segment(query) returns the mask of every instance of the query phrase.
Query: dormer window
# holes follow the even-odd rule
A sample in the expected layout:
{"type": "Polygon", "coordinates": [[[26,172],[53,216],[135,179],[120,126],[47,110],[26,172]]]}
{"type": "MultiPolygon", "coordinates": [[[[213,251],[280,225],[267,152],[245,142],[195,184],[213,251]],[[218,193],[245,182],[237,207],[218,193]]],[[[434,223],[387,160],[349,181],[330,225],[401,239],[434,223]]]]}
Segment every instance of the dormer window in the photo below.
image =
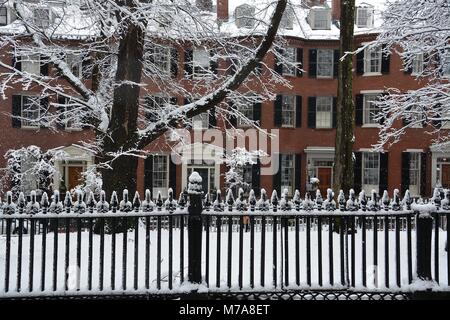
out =
{"type": "Polygon", "coordinates": [[[331,29],[331,12],[330,8],[324,7],[322,8],[312,8],[309,13],[308,18],[309,23],[312,29],[315,30],[327,30],[331,29]]]}
{"type": "Polygon", "coordinates": [[[0,9],[0,26],[4,26],[8,24],[8,12],[7,7],[3,6],[1,6],[0,9]]]}
{"type": "Polygon", "coordinates": [[[34,22],[36,26],[41,28],[45,28],[49,27],[50,23],[50,9],[48,8],[35,8],[33,11],[33,16],[34,22]]]}
{"type": "Polygon", "coordinates": [[[294,11],[292,7],[286,7],[285,11],[280,22],[280,27],[285,29],[289,29],[289,30],[293,29],[294,15],[294,11]]]}
{"type": "Polygon", "coordinates": [[[238,6],[235,10],[235,15],[236,23],[237,27],[242,28],[251,28],[253,27],[255,23],[255,19],[253,18],[255,13],[255,8],[252,6],[245,4],[238,6]]]}
{"type": "Polygon", "coordinates": [[[357,27],[362,28],[369,28],[373,27],[374,10],[373,7],[369,6],[364,6],[366,7],[357,7],[356,14],[356,23],[357,27]]]}

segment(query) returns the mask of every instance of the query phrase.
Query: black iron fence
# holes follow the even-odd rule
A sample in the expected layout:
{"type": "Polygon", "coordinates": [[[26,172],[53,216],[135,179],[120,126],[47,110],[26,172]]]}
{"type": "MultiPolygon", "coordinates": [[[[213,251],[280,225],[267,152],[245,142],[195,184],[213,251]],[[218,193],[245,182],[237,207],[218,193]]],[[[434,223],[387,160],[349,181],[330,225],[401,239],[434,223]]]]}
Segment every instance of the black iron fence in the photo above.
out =
{"type": "Polygon", "coordinates": [[[324,200],[319,193],[314,200],[307,195],[302,200],[297,191],[291,200],[284,193],[279,199],[275,192],[269,200],[263,189],[258,200],[252,191],[247,199],[241,192],[236,200],[230,191],[224,202],[219,192],[213,202],[203,195],[194,178],[190,185],[190,190],[181,194],[176,202],[170,189],[168,199],[151,199],[149,190],[141,202],[138,192],[131,201],[125,191],[120,202],[115,192],[107,202],[104,192],[96,199],[91,193],[85,202],[80,194],[74,202],[68,193],[62,201],[56,192],[50,201],[45,194],[38,204],[33,194],[27,203],[22,194],[16,203],[12,201],[12,194],[8,193],[0,212],[0,274],[4,281],[0,285],[0,297],[80,295],[148,294],[157,295],[192,294],[245,294],[269,293],[294,295],[295,292],[330,291],[389,293],[388,296],[434,287],[444,290],[450,289],[450,256],[447,250],[450,207],[450,193],[446,193],[443,200],[438,194],[424,203],[413,202],[407,193],[401,200],[398,191],[389,199],[386,192],[380,200],[374,193],[369,200],[362,192],[357,199],[352,191],[347,199],[340,193],[336,204],[330,192],[324,200]]]}

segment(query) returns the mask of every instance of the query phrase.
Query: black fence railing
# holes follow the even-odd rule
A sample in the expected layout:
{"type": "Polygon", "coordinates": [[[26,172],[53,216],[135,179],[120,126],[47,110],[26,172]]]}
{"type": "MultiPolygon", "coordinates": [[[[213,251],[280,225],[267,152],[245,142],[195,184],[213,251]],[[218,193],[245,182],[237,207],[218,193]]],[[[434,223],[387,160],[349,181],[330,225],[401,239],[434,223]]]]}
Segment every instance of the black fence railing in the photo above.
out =
{"type": "Polygon", "coordinates": [[[435,286],[444,291],[450,288],[450,256],[447,250],[450,207],[450,193],[446,193],[443,199],[437,194],[424,203],[412,202],[407,192],[402,200],[396,191],[390,200],[386,192],[380,200],[373,194],[369,200],[362,192],[356,200],[353,192],[346,200],[341,193],[336,204],[330,192],[324,200],[319,193],[314,200],[307,196],[302,200],[297,192],[289,201],[284,193],[279,200],[275,192],[269,200],[263,189],[258,200],[252,191],[247,199],[241,192],[235,200],[230,192],[224,202],[219,192],[213,203],[201,193],[201,186],[194,175],[188,191],[181,194],[177,202],[171,189],[165,202],[160,196],[152,200],[148,190],[142,202],[137,192],[131,202],[125,190],[120,203],[115,192],[107,202],[103,191],[97,200],[91,193],[84,202],[80,194],[74,202],[68,193],[62,201],[56,192],[50,202],[45,194],[38,204],[33,194],[27,203],[22,194],[15,203],[10,192],[0,211],[1,234],[0,239],[0,297],[137,294],[158,295],[188,294],[265,292],[294,294],[293,292],[317,290],[367,292],[409,292],[435,286]]]}

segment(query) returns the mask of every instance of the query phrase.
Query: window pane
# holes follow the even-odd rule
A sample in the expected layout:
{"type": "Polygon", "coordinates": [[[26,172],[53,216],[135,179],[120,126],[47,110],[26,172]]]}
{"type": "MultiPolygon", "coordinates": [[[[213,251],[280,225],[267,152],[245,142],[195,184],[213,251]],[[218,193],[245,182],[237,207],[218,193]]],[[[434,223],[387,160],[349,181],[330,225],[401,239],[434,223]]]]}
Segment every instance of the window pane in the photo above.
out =
{"type": "Polygon", "coordinates": [[[167,161],[168,157],[164,155],[156,155],[153,159],[153,187],[156,188],[167,188],[167,161]]]}
{"type": "Polygon", "coordinates": [[[155,65],[163,74],[166,74],[170,72],[170,49],[165,47],[155,47],[154,50],[154,57],[153,57],[155,65]]]}
{"type": "Polygon", "coordinates": [[[7,8],[2,6],[1,8],[0,6],[0,25],[6,25],[7,23],[7,8]]]}
{"type": "Polygon", "coordinates": [[[364,97],[364,124],[378,124],[379,122],[375,118],[378,113],[379,113],[379,109],[374,103],[377,99],[379,95],[377,94],[365,94],[364,97]]]}
{"type": "MultiPolygon", "coordinates": [[[[238,105],[238,109],[240,113],[241,113],[247,118],[251,120],[253,120],[253,105],[248,103],[246,104],[244,104],[238,105]]],[[[242,117],[238,117],[238,125],[241,126],[248,126],[248,124],[242,117]]]]}
{"type": "Polygon", "coordinates": [[[333,52],[332,50],[324,49],[320,49],[318,50],[317,51],[317,76],[326,77],[332,77],[333,75],[333,52]]]}
{"type": "Polygon", "coordinates": [[[410,186],[417,186],[419,185],[420,177],[420,154],[418,153],[410,153],[410,170],[409,174],[410,182],[410,186]]]}
{"type": "Polygon", "coordinates": [[[330,28],[329,23],[329,11],[327,10],[315,10],[314,15],[314,29],[328,29],[330,28]]]}
{"type": "Polygon", "coordinates": [[[282,126],[289,127],[293,127],[295,122],[295,96],[285,96],[287,95],[283,96],[282,105],[282,126]]]}
{"type": "Polygon", "coordinates": [[[373,9],[371,8],[358,8],[357,11],[357,26],[360,27],[371,27],[372,25],[372,21],[373,9]]]}
{"type": "Polygon", "coordinates": [[[296,48],[292,47],[291,47],[284,49],[283,55],[286,60],[289,64],[283,64],[282,69],[283,67],[283,75],[295,75],[296,68],[295,67],[297,57],[296,56],[296,48]]]}
{"type": "Polygon", "coordinates": [[[331,128],[332,124],[332,97],[317,97],[316,100],[316,127],[319,128],[331,128]]]}
{"type": "Polygon", "coordinates": [[[379,183],[379,155],[380,154],[376,153],[366,152],[368,153],[363,153],[363,184],[368,185],[378,185],[379,183]]]}
{"type": "Polygon", "coordinates": [[[32,97],[22,96],[22,110],[21,115],[23,119],[22,120],[22,126],[27,127],[39,127],[39,114],[40,108],[39,99],[35,97],[32,97]]]}
{"type": "Polygon", "coordinates": [[[376,47],[374,48],[366,49],[365,54],[365,72],[374,73],[380,73],[381,71],[381,57],[382,59],[381,47],[376,47]]]}
{"type": "Polygon", "coordinates": [[[414,74],[418,74],[422,73],[423,69],[423,54],[416,54],[412,62],[412,73],[414,74]]]}
{"type": "Polygon", "coordinates": [[[21,59],[22,71],[25,72],[36,75],[40,75],[40,59],[39,55],[32,55],[30,56],[22,56],[21,59]]]}
{"type": "Polygon", "coordinates": [[[293,194],[294,182],[294,155],[290,154],[282,154],[281,157],[281,164],[280,168],[281,172],[281,192],[285,191],[284,190],[284,189],[288,189],[288,194],[291,195],[293,194]]]}
{"type": "Polygon", "coordinates": [[[50,13],[49,9],[43,8],[37,8],[39,9],[34,9],[34,21],[36,25],[36,26],[44,28],[49,26],[50,22],[50,13]]]}
{"type": "Polygon", "coordinates": [[[207,129],[209,125],[209,116],[207,113],[203,113],[192,117],[192,122],[194,130],[195,129],[207,129]]]}

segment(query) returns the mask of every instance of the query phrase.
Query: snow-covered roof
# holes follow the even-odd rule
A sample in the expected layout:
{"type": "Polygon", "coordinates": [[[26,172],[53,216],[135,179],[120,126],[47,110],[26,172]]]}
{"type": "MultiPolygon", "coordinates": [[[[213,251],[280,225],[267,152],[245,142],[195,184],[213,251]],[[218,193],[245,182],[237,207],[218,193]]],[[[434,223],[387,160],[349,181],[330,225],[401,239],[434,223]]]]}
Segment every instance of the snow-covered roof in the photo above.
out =
{"type": "MultiPolygon", "coordinates": [[[[50,6],[55,18],[55,29],[52,36],[76,39],[81,39],[94,35],[97,29],[89,16],[88,11],[80,9],[75,0],[74,3],[64,6],[50,6]],[[64,23],[58,23],[59,19],[64,19],[64,23]]],[[[309,24],[307,18],[310,10],[313,10],[302,5],[303,0],[290,0],[290,5],[294,13],[293,29],[280,28],[279,33],[281,35],[314,40],[335,40],[339,39],[339,27],[332,21],[330,30],[313,30],[309,24]]],[[[263,33],[266,27],[262,23],[254,29],[239,28],[236,24],[235,13],[236,7],[246,4],[255,7],[255,19],[268,22],[275,7],[273,1],[267,0],[228,0],[228,13],[229,17],[228,21],[221,23],[220,28],[221,32],[228,36],[240,36],[260,31],[263,33]]],[[[384,8],[386,0],[356,0],[356,6],[366,7],[373,6],[374,10],[374,23],[372,28],[360,28],[355,25],[355,35],[373,33],[377,33],[382,23],[381,17],[381,13],[384,8]]],[[[21,33],[25,31],[22,23],[17,20],[5,26],[0,26],[0,34],[14,34],[21,33]]],[[[201,14],[203,19],[216,25],[217,17],[215,12],[201,14]]],[[[149,27],[152,32],[158,32],[158,28],[150,24],[149,27]]],[[[332,9],[332,0],[327,0],[326,5],[332,9]]],[[[217,0],[213,0],[213,8],[217,7],[217,0]]],[[[12,7],[12,0],[9,0],[7,5],[12,7]]],[[[167,35],[167,29],[161,31],[167,35]]],[[[32,11],[28,10],[31,18],[32,11]]],[[[34,7],[31,4],[29,8],[34,7]]]]}

